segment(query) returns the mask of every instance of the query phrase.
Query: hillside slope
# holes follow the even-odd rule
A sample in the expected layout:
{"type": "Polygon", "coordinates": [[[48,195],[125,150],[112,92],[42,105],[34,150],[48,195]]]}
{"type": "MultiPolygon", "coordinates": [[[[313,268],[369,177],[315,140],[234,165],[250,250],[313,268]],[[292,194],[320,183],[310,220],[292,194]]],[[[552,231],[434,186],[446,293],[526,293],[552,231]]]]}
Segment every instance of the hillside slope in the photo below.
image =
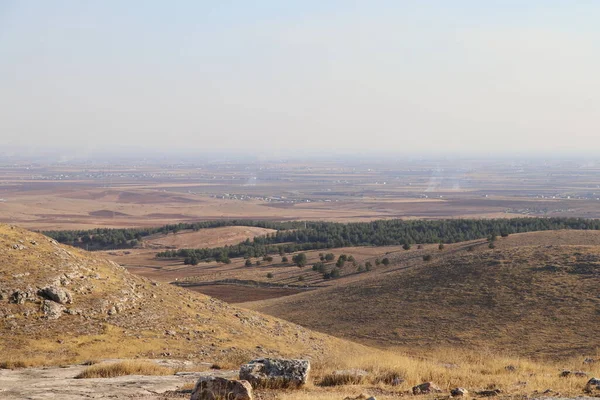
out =
{"type": "Polygon", "coordinates": [[[52,363],[80,361],[87,359],[113,357],[165,357],[194,359],[210,361],[247,359],[253,356],[273,354],[288,356],[317,356],[333,353],[342,348],[363,348],[300,327],[290,323],[231,306],[218,300],[169,285],[154,283],[147,279],[132,275],[115,263],[77,249],[61,245],[47,237],[12,226],[0,225],[0,355],[0,362],[19,359],[34,363],[52,363]]]}
{"type": "Polygon", "coordinates": [[[257,310],[295,322],[319,331],[381,347],[398,347],[417,353],[432,346],[489,349],[521,356],[560,358],[594,353],[600,346],[600,250],[597,233],[544,232],[515,235],[498,240],[496,249],[488,249],[486,244],[477,246],[473,252],[465,250],[446,257],[437,252],[431,262],[406,267],[392,266],[393,272],[380,271],[361,280],[297,295],[243,305],[257,310]]]}

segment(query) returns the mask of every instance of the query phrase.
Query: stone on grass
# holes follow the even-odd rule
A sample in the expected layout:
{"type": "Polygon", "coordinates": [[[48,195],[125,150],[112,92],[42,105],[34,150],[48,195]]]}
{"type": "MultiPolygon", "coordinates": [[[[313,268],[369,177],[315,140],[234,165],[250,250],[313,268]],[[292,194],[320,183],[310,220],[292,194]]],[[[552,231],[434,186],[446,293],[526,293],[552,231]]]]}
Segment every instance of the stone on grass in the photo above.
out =
{"type": "Polygon", "coordinates": [[[239,375],[241,380],[247,380],[253,387],[276,388],[299,387],[307,383],[311,363],[307,360],[293,359],[280,359],[262,358],[253,360],[248,363],[241,366],[239,375]]]}
{"type": "Polygon", "coordinates": [[[55,286],[49,286],[39,291],[40,295],[45,298],[61,304],[68,304],[72,303],[72,297],[70,293],[66,290],[55,286]]]}
{"type": "Polygon", "coordinates": [[[467,389],[460,387],[459,387],[451,390],[451,396],[454,397],[462,397],[467,396],[469,392],[468,391],[467,389]]]}
{"type": "Polygon", "coordinates": [[[427,382],[420,384],[412,388],[412,391],[414,395],[425,394],[434,393],[438,393],[442,392],[442,391],[437,385],[432,382],[427,382]]]}
{"type": "Polygon", "coordinates": [[[231,380],[219,377],[206,376],[200,378],[197,382],[192,392],[191,400],[219,400],[223,399],[228,400],[252,400],[252,387],[249,382],[242,380],[231,380]]]}
{"type": "Polygon", "coordinates": [[[47,319],[51,320],[55,320],[60,318],[65,310],[63,306],[53,301],[45,300],[42,306],[42,310],[47,319]]]}

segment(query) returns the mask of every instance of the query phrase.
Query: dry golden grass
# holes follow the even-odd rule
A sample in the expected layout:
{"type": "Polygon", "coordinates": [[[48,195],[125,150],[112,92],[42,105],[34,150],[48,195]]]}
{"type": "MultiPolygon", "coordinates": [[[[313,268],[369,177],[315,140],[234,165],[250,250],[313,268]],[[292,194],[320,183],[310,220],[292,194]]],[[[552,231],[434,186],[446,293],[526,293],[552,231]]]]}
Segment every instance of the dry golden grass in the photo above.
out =
{"type": "MultiPolygon", "coordinates": [[[[477,246],[475,251],[461,250],[446,257],[447,250],[436,253],[430,264],[414,258],[371,273],[352,281],[338,281],[331,287],[291,296],[244,304],[244,306],[294,322],[312,329],[381,348],[399,348],[418,357],[434,348],[466,348],[472,350],[487,348],[502,354],[554,360],[578,356],[584,357],[597,351],[600,345],[594,338],[600,337],[600,327],[595,318],[600,303],[596,293],[600,283],[600,246],[546,245],[519,246],[519,243],[535,243],[535,233],[498,240],[496,250],[490,250],[485,243],[477,246]]],[[[544,242],[551,243],[551,235],[543,233],[544,242]]],[[[587,236],[594,236],[593,243],[600,237],[595,231],[587,236]]],[[[561,241],[565,242],[567,233],[560,231],[561,241]]],[[[423,250],[409,250],[408,254],[423,250]]]]}
{"type": "MultiPolygon", "coordinates": [[[[563,395],[581,395],[587,380],[591,377],[600,375],[600,363],[584,364],[582,358],[571,359],[560,362],[537,362],[525,359],[505,357],[491,352],[446,349],[437,351],[433,350],[422,357],[418,358],[387,351],[374,351],[364,354],[348,354],[322,362],[315,363],[312,374],[314,382],[321,386],[334,386],[320,384],[325,379],[331,379],[334,370],[361,369],[368,371],[368,375],[361,381],[346,381],[343,385],[357,385],[354,389],[344,386],[328,389],[315,386],[309,389],[320,391],[327,397],[327,391],[334,392],[353,390],[358,391],[376,388],[392,393],[400,393],[410,391],[412,387],[423,382],[432,381],[446,391],[456,387],[464,387],[473,392],[487,389],[498,388],[508,395],[529,394],[550,389],[563,395]],[[586,371],[589,377],[577,377],[561,378],[559,373],[565,369],[586,371]],[[389,379],[396,375],[404,381],[399,386],[390,386],[389,379]]],[[[293,396],[283,398],[292,400],[293,396]]]]}
{"type": "Polygon", "coordinates": [[[25,356],[12,352],[8,351],[3,353],[3,357],[0,361],[0,369],[17,369],[35,367],[46,365],[48,361],[46,357],[38,356],[25,356]]]}
{"type": "Polygon", "coordinates": [[[115,358],[173,358],[220,363],[227,360],[246,361],[265,354],[294,357],[308,355],[316,358],[323,357],[344,347],[357,346],[298,326],[288,322],[231,306],[220,301],[167,284],[154,284],[149,280],[130,274],[124,269],[93,254],[57,244],[43,236],[14,227],[0,225],[0,289],[6,293],[57,284],[61,286],[60,279],[69,276],[64,287],[73,294],[73,304],[64,305],[72,313],[63,313],[58,321],[46,319],[41,311],[41,299],[35,298],[22,304],[12,304],[6,299],[0,301],[0,314],[11,318],[0,318],[0,361],[21,360],[30,366],[29,359],[42,358],[42,364],[51,365],[73,364],[92,359],[115,358]],[[20,250],[14,248],[16,243],[26,247],[20,250]],[[116,306],[120,308],[116,313],[110,309],[116,306]]]}
{"type": "Polygon", "coordinates": [[[209,248],[230,245],[235,245],[247,239],[252,240],[254,237],[261,236],[276,232],[275,230],[258,227],[244,226],[228,226],[224,227],[204,229],[196,231],[183,231],[175,234],[163,235],[158,235],[153,237],[143,238],[142,245],[144,246],[163,249],[168,248],[174,248],[178,249],[185,248],[209,248]]]}
{"type": "Polygon", "coordinates": [[[331,373],[323,375],[316,385],[323,386],[338,386],[355,385],[359,385],[365,382],[367,380],[363,376],[350,373],[331,373]]]}
{"type": "Polygon", "coordinates": [[[176,372],[174,369],[163,367],[151,362],[143,361],[124,361],[110,364],[97,364],[89,367],[75,377],[77,379],[102,378],[109,378],[121,376],[134,375],[157,376],[172,375],[176,372]]]}

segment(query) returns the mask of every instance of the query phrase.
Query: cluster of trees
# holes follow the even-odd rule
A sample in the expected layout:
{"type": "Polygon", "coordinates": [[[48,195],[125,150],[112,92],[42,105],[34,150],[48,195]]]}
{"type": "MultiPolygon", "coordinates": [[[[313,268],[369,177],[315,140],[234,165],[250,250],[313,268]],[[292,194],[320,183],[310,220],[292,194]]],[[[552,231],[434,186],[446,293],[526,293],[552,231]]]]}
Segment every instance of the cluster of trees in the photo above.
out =
{"type": "Polygon", "coordinates": [[[600,230],[600,220],[590,220],[575,218],[517,218],[513,219],[468,219],[425,221],[381,220],[362,223],[304,222],[279,222],[244,220],[222,220],[173,224],[152,228],[102,229],[66,231],[49,231],[44,233],[59,242],[92,250],[127,248],[135,247],[142,238],[155,234],[163,234],[176,233],[183,230],[195,230],[228,226],[253,226],[274,229],[275,233],[245,241],[236,245],[212,249],[181,249],[159,253],[158,257],[175,258],[185,258],[194,256],[199,261],[219,260],[223,261],[235,257],[260,257],[272,254],[283,254],[301,251],[358,246],[402,245],[408,251],[414,243],[451,243],[522,232],[565,229],[577,229],[600,230]]]}
{"type": "Polygon", "coordinates": [[[600,230],[600,220],[590,220],[575,218],[515,218],[513,219],[466,219],[427,221],[382,220],[362,223],[346,223],[318,222],[302,223],[301,227],[293,229],[280,229],[275,233],[245,241],[235,245],[209,249],[188,249],[172,250],[159,253],[156,257],[174,258],[195,256],[202,261],[217,260],[225,256],[229,258],[240,257],[261,257],[268,254],[284,254],[310,250],[358,246],[403,245],[408,251],[413,243],[452,243],[522,232],[567,229],[590,230],[600,230]]]}
{"type": "Polygon", "coordinates": [[[190,230],[197,231],[201,229],[213,228],[231,226],[246,226],[259,227],[278,230],[282,231],[290,229],[296,229],[304,227],[304,222],[280,222],[245,220],[216,220],[200,222],[171,224],[159,227],[143,228],[128,228],[118,229],[100,228],[89,230],[78,230],[48,231],[42,232],[47,236],[51,237],[61,243],[83,248],[90,250],[103,250],[132,248],[137,246],[142,238],[152,235],[159,234],[174,234],[186,230],[190,230]]]}

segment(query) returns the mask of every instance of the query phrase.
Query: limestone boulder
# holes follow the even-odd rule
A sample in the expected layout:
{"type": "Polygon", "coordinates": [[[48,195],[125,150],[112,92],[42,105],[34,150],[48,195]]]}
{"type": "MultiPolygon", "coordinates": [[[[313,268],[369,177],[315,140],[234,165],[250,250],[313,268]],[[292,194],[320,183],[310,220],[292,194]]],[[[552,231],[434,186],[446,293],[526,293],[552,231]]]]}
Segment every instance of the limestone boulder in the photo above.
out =
{"type": "Polygon", "coordinates": [[[39,295],[45,298],[61,304],[72,304],[72,297],[70,293],[66,290],[62,288],[55,286],[49,286],[40,290],[39,295]]]}
{"type": "Polygon", "coordinates": [[[48,300],[44,300],[42,307],[42,311],[47,319],[54,320],[59,319],[65,311],[65,307],[53,301],[48,300]]]}
{"type": "Polygon", "coordinates": [[[209,376],[204,376],[198,380],[192,392],[191,400],[219,400],[223,399],[228,400],[253,400],[252,387],[248,381],[240,380],[231,380],[219,377],[209,376]]]}
{"type": "Polygon", "coordinates": [[[299,387],[306,384],[310,370],[310,363],[308,360],[292,359],[285,359],[264,358],[252,360],[248,363],[241,366],[240,371],[240,379],[249,381],[253,387],[274,388],[278,388],[299,387]]]}
{"type": "Polygon", "coordinates": [[[437,385],[432,382],[427,382],[420,384],[411,388],[414,395],[426,394],[435,393],[439,393],[443,391],[437,386],[437,385]]]}

